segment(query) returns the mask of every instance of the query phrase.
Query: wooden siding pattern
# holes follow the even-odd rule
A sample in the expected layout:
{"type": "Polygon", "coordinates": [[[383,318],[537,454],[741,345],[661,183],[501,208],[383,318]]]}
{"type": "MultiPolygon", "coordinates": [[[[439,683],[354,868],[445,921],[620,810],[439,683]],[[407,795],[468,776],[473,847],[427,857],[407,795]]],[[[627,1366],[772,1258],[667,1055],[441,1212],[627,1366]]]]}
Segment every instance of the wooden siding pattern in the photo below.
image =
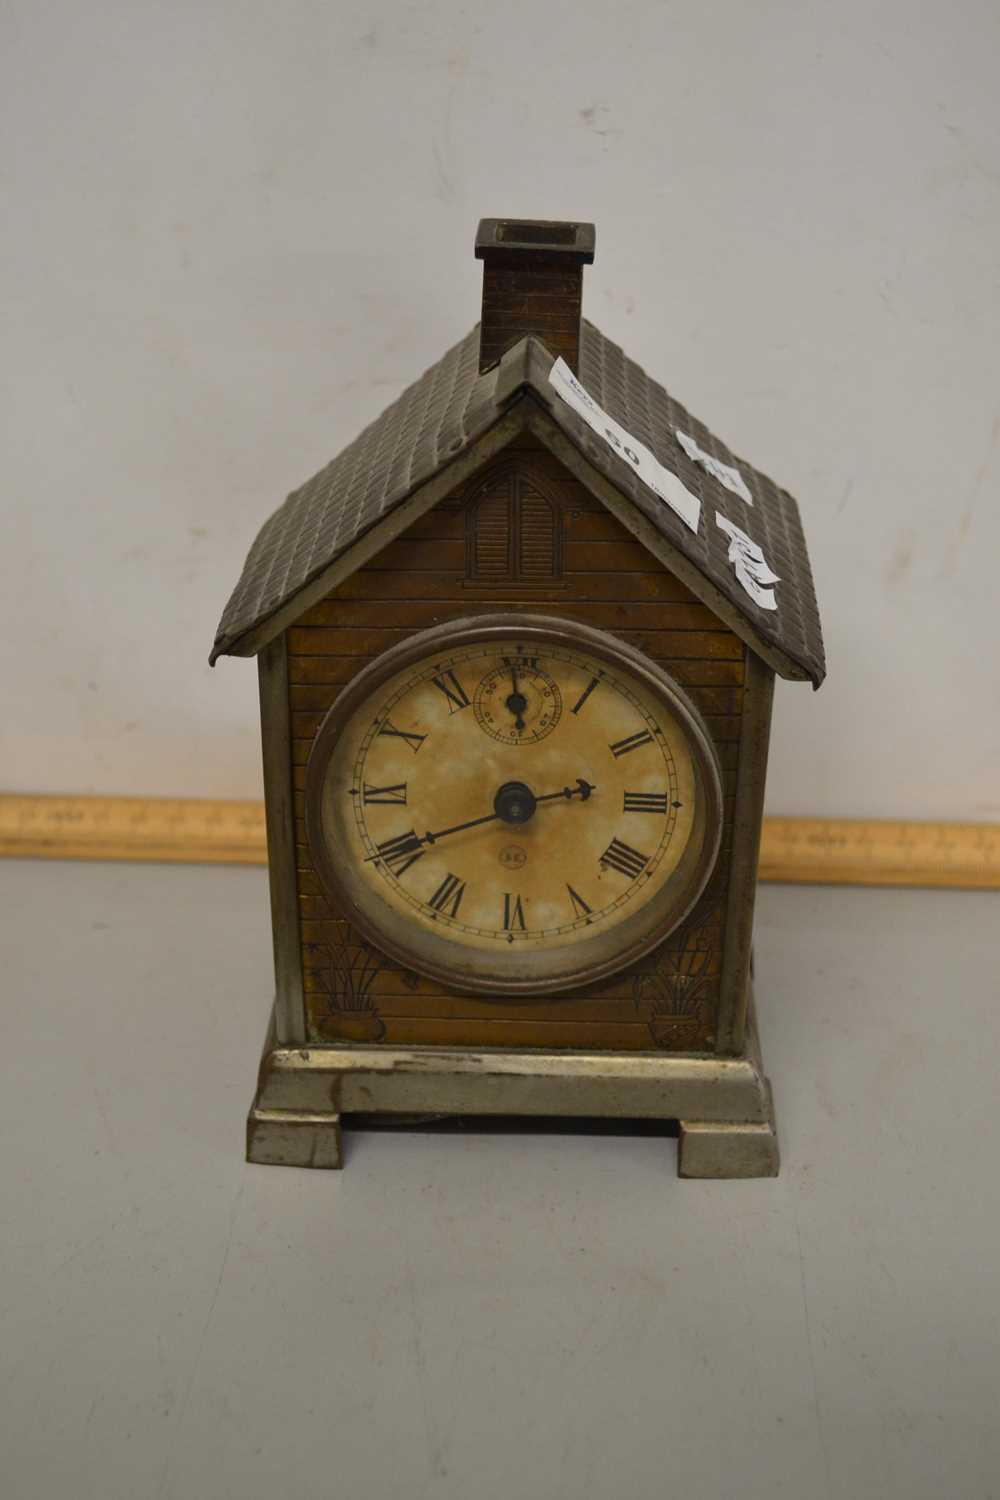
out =
{"type": "MultiPolygon", "coordinates": [[[[728,864],[744,678],[744,648],[740,640],[647,552],[547,451],[524,439],[502,459],[524,465],[563,513],[562,577],[557,592],[523,583],[468,586],[465,509],[452,500],[426,514],[401,538],[307,612],[287,633],[298,893],[309,1038],[318,1041],[382,1040],[395,1045],[429,1044],[529,1046],[619,1050],[714,1049],[728,864]],[[692,917],[657,950],[628,971],[578,993],[536,1001],[491,1000],[465,996],[374,956],[332,908],[313,869],[304,826],[305,769],[315,732],[343,685],[388,647],[433,624],[497,610],[537,612],[546,609],[607,631],[637,647],[672,674],[701,712],[719,753],[725,792],[723,847],[716,873],[692,917]]],[[[481,495],[481,478],[467,493],[481,495]]]]}

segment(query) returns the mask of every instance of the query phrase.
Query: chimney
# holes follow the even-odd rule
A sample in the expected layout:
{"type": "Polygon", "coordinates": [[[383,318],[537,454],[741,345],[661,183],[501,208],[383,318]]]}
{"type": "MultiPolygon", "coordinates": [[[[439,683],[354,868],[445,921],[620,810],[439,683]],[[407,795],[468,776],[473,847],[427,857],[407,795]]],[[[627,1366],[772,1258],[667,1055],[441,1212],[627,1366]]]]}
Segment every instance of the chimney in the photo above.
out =
{"type": "Polygon", "coordinates": [[[590,223],[485,218],[479,222],[474,253],[484,264],[479,371],[494,365],[511,346],[531,334],[542,340],[553,354],[562,357],[574,372],[578,371],[583,267],[594,261],[595,227],[590,223]]]}

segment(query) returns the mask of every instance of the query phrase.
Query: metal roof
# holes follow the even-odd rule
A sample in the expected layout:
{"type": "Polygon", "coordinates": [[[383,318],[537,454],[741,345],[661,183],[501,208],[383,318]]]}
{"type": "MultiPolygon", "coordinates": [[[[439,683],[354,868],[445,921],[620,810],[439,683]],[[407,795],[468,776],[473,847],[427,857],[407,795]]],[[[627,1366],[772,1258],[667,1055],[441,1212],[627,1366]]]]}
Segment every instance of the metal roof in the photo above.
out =
{"type": "Polygon", "coordinates": [[[461,458],[525,398],[539,406],[585,462],[631,502],[680,565],[694,591],[704,582],[706,599],[753,647],[764,650],[782,676],[810,678],[817,688],[826,674],[822,635],[810,566],[796,502],[788,493],[729,450],[589,321],[582,321],[579,379],[594,400],[702,500],[701,522],[696,536],[555,391],[548,379],[553,357],[538,339],[525,338],[492,369],[478,373],[479,325],[414,383],[328,465],[289,496],[260,530],[222,617],[210,660],[224,654],[252,654],[285,625],[296,596],[341,560],[349,566],[349,550],[452,463],[461,458]],[[776,611],[760,608],[742,587],[728,555],[729,537],[716,525],[716,511],[748,533],[761,548],[778,578],[776,611]],[[707,454],[739,470],[753,498],[752,507],[687,454],[675,436],[680,429],[707,454]]]}

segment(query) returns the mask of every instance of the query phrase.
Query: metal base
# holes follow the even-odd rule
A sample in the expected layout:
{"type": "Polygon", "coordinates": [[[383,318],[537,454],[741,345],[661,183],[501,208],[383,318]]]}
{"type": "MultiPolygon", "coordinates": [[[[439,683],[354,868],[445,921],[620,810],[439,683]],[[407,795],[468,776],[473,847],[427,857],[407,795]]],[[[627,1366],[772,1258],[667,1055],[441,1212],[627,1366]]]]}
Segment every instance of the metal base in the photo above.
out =
{"type": "Polygon", "coordinates": [[[247,1124],[247,1159],[253,1163],[332,1168],[342,1167],[341,1116],[346,1113],[497,1115],[675,1119],[679,1127],[678,1173],[685,1178],[741,1178],[777,1176],[779,1159],[770,1087],[763,1072],[751,998],[746,1050],[740,1056],[491,1050],[475,1051],[447,1047],[399,1048],[359,1045],[292,1048],[274,1045],[272,1024],[261,1065],[258,1091],[247,1124]]]}

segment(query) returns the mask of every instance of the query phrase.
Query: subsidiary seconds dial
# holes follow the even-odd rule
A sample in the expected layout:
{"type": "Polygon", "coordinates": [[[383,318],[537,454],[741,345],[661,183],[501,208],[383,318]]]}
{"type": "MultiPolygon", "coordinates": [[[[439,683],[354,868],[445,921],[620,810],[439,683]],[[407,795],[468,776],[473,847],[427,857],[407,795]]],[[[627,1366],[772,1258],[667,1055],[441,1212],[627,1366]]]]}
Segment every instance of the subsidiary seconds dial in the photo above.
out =
{"type": "Polygon", "coordinates": [[[561,717],[563,704],[560,687],[550,672],[541,666],[536,655],[515,652],[501,656],[499,663],[491,667],[477,684],[473,700],[476,720],[482,730],[502,743],[517,745],[536,743],[554,730],[561,717]]]}
{"type": "Polygon", "coordinates": [[[317,733],[307,771],[307,832],[317,871],[337,909],[387,955],[457,990],[500,995],[573,989],[626,965],[662,939],[689,912],[708,879],[718,850],[722,795],[715,755],[699,716],[670,678],[647,659],[604,632],[542,616],[493,616],[429,630],[388,651],[345,689],[317,733]]]}

